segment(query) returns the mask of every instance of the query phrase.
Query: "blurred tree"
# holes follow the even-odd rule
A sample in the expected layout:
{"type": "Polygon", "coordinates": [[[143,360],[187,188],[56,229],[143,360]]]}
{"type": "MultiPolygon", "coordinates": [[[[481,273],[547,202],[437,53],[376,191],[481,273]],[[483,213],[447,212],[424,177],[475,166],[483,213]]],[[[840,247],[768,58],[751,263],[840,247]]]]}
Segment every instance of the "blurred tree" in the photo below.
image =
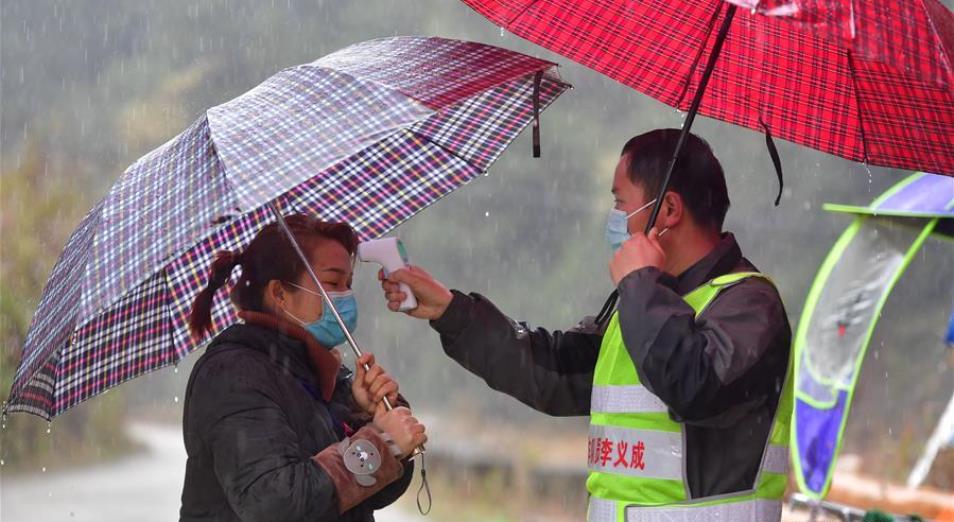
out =
{"type": "MultiPolygon", "coordinates": [[[[0,235],[3,239],[0,255],[0,388],[8,393],[20,359],[21,348],[46,281],[71,231],[90,206],[89,195],[68,176],[50,172],[46,156],[32,140],[27,141],[17,167],[3,173],[0,188],[0,235]]],[[[57,419],[55,428],[37,417],[21,414],[8,416],[3,422],[0,456],[8,469],[25,469],[52,468],[66,464],[66,457],[76,463],[122,453],[129,446],[122,429],[125,411],[122,394],[112,394],[97,402],[95,407],[78,408],[57,419]]]]}

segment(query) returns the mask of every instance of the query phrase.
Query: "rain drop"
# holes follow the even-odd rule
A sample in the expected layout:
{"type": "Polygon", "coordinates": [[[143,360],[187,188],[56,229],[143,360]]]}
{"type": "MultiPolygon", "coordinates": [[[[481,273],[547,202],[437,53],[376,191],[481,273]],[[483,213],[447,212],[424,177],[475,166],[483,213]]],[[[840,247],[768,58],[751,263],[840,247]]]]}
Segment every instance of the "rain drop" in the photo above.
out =
{"type": "Polygon", "coordinates": [[[485,211],[485,217],[489,217],[490,212],[489,211],[485,211]]]}
{"type": "Polygon", "coordinates": [[[41,472],[44,473],[45,473],[47,469],[45,466],[41,468],[41,472]]]}
{"type": "Polygon", "coordinates": [[[500,26],[500,30],[499,34],[501,38],[505,36],[505,30],[503,26],[500,26]]]}
{"type": "Polygon", "coordinates": [[[0,459],[0,466],[4,466],[5,465],[5,461],[2,459],[0,459]]]}
{"type": "Polygon", "coordinates": [[[174,374],[178,374],[179,372],[178,366],[175,366],[173,372],[174,370],[174,374]]]}
{"type": "Polygon", "coordinates": [[[51,434],[52,428],[52,427],[51,423],[49,423],[46,432],[47,434],[51,434]]]}

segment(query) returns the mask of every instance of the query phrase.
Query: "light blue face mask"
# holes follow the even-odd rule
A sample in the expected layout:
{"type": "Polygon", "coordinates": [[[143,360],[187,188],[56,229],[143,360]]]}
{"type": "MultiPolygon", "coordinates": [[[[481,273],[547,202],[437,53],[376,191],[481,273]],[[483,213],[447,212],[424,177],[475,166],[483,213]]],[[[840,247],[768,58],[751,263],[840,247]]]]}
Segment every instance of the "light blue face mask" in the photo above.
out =
{"type": "MultiPolygon", "coordinates": [[[[297,321],[322,345],[329,349],[333,348],[343,343],[347,340],[345,335],[328,306],[323,306],[322,314],[319,319],[310,323],[306,323],[286,310],[282,310],[297,321]]],[[[343,292],[327,292],[349,332],[353,333],[356,329],[358,317],[358,307],[352,291],[343,292]]],[[[300,286],[293,283],[288,284],[306,292],[322,297],[320,293],[300,286]]]]}
{"type": "Polygon", "coordinates": [[[628,219],[651,207],[655,204],[656,198],[629,214],[614,208],[610,210],[607,221],[605,235],[606,240],[614,252],[620,248],[631,236],[628,229],[628,219]]]}

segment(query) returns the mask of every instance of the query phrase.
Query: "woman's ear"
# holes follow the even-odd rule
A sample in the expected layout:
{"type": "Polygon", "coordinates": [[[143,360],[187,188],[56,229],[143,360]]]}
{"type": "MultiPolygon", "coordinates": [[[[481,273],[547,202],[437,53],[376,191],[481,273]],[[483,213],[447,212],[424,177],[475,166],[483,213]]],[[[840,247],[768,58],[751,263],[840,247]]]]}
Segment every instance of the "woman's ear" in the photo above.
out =
{"type": "Polygon", "coordinates": [[[264,291],[264,298],[266,307],[271,309],[277,312],[281,308],[285,307],[285,289],[281,282],[277,280],[270,280],[266,285],[264,291]]]}

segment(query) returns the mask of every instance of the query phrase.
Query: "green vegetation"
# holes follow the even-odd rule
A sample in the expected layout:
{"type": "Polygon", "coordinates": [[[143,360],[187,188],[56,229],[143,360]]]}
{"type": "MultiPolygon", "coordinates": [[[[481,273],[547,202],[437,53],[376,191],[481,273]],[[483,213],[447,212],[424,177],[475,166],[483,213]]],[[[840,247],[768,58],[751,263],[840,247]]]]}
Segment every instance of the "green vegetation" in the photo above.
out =
{"type": "MultiPolygon", "coordinates": [[[[0,235],[4,238],[0,271],[0,342],[4,348],[0,353],[0,383],[5,395],[10,388],[20,357],[20,348],[25,338],[42,289],[68,235],[90,206],[89,195],[75,186],[69,176],[51,174],[47,160],[32,143],[25,147],[16,167],[4,173],[0,198],[0,235]]],[[[123,452],[130,447],[122,430],[125,401],[121,394],[114,393],[100,399],[94,407],[77,408],[57,420],[55,428],[41,419],[26,415],[11,415],[4,422],[0,455],[7,470],[35,470],[63,465],[66,458],[73,463],[100,460],[123,452]]]]}

